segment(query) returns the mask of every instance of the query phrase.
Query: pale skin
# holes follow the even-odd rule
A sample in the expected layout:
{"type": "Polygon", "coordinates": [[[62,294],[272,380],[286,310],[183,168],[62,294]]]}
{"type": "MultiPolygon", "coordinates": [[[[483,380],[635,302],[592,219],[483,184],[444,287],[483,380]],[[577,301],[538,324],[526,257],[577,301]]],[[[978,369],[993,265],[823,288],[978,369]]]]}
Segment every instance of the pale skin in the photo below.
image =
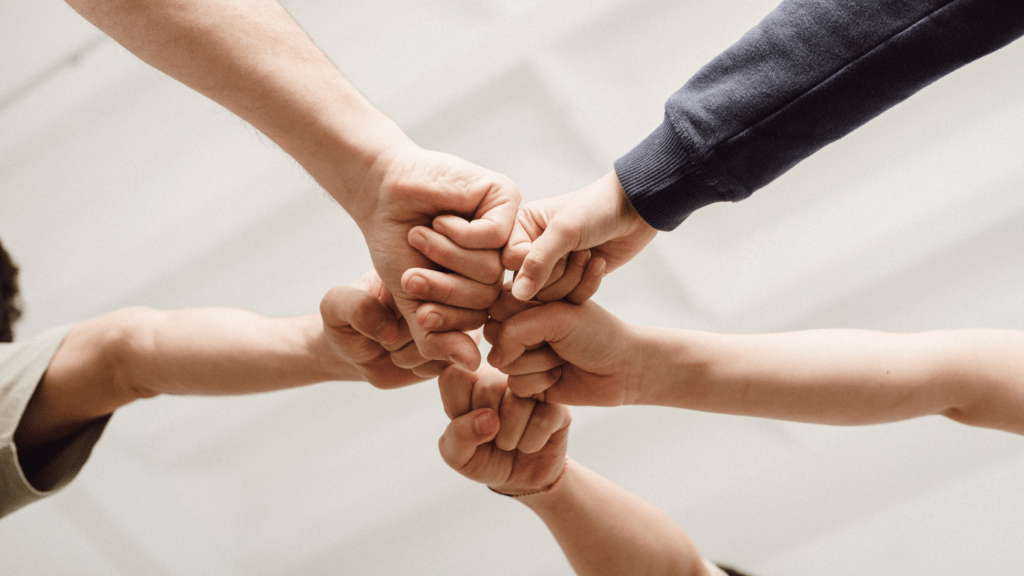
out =
{"type": "Polygon", "coordinates": [[[683,528],[653,505],[565,456],[571,418],[565,406],[521,399],[508,392],[504,376],[486,365],[473,374],[455,365],[440,375],[439,385],[446,412],[452,420],[438,443],[443,459],[456,471],[497,491],[514,496],[538,515],[554,536],[576,573],[585,576],[640,574],[686,576],[716,576],[722,572],[704,560],[683,528]]]}
{"type": "Polygon", "coordinates": [[[164,312],[146,308],[127,308],[88,320],[74,326],[58,349],[23,414],[14,438],[22,464],[31,469],[33,460],[44,459],[47,443],[61,440],[91,422],[137,400],[162,394],[181,395],[231,395],[264,392],[328,381],[366,381],[379,388],[393,388],[416,383],[440,373],[448,364],[419,357],[406,322],[396,313],[386,289],[374,273],[369,273],[349,286],[334,287],[323,297],[318,314],[286,318],[269,318],[243,310],[214,308],[164,312]]]}
{"type": "Polygon", "coordinates": [[[474,369],[481,360],[473,340],[463,332],[424,328],[413,320],[418,305],[447,290],[444,283],[457,281],[474,288],[469,300],[434,300],[442,305],[479,311],[491,304],[501,282],[500,249],[506,245],[520,200],[520,192],[508,178],[449,155],[421,149],[355,89],[278,3],[272,0],[68,0],[76,11],[147,63],[214,100],[253,125],[295,158],[353,218],[365,236],[375,268],[393,296],[425,358],[455,361],[474,369]],[[450,268],[462,276],[456,280],[426,273],[405,274],[411,268],[432,269],[431,262],[410,245],[420,241],[413,228],[433,225],[465,249],[476,251],[492,264],[473,268],[450,268]]]}
{"type": "MultiPolygon", "coordinates": [[[[837,425],[853,425],[889,422],[929,415],[942,415],[966,424],[1024,434],[1024,332],[992,329],[970,329],[901,334],[839,329],[803,331],[777,334],[727,335],[677,329],[635,327],[620,320],[590,301],[578,306],[560,302],[533,307],[487,327],[484,335],[494,344],[488,361],[510,376],[508,385],[517,395],[568,404],[614,406],[628,404],[660,405],[714,412],[837,425]]],[[[514,298],[506,293],[494,307],[501,308],[514,298]]]]}
{"type": "MultiPolygon", "coordinates": [[[[454,470],[503,494],[513,495],[541,518],[556,539],[576,573],[585,576],[599,576],[632,573],[683,576],[719,576],[723,572],[703,559],[684,529],[655,506],[570,459],[566,453],[571,416],[565,406],[517,396],[508,388],[508,377],[487,365],[472,373],[454,364],[445,370],[438,379],[443,406],[452,421],[438,442],[442,457],[454,470]]],[[[542,301],[584,302],[598,290],[606,264],[586,249],[561,259],[547,284],[535,297],[542,301]]],[[[511,282],[504,287],[504,295],[489,312],[501,319],[540,303],[524,303],[510,297],[511,282]]],[[[487,327],[497,326],[497,321],[491,320],[487,327]]]]}
{"type": "Polygon", "coordinates": [[[594,259],[603,259],[606,274],[613,271],[629,261],[655,237],[657,231],[643,220],[631,205],[615,173],[611,172],[589,185],[567,194],[525,204],[519,211],[510,237],[502,255],[502,262],[507,269],[519,271],[512,286],[512,294],[521,301],[536,299],[538,293],[550,280],[558,262],[574,251],[590,250],[594,259]]]}

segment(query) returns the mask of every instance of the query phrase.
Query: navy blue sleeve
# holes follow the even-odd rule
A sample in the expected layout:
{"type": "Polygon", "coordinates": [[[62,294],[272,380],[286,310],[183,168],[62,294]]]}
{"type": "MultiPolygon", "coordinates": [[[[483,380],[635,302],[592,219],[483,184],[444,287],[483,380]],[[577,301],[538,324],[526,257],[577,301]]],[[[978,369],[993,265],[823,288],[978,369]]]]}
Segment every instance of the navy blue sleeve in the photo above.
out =
{"type": "Polygon", "coordinates": [[[667,101],[664,124],[614,164],[615,170],[631,202],[645,220],[659,230],[672,230],[696,209],[714,202],[742,200],[827,144],[842,137],[944,75],[1002,47],[1024,34],[1024,0],[786,0],[759,24],[701,70],[667,101]]]}

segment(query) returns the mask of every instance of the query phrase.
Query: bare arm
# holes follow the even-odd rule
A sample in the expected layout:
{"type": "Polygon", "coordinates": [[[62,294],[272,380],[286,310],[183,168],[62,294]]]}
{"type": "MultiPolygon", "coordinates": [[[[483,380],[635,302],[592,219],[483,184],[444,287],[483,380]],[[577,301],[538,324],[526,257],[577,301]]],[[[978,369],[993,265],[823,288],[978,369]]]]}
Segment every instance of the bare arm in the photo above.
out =
{"type": "Polygon", "coordinates": [[[521,397],[542,393],[547,401],[586,405],[652,404],[708,411],[800,421],[848,425],[887,422],[940,413],[962,423],[1024,434],[1024,332],[988,329],[971,329],[903,334],[837,329],[757,335],[726,335],[685,330],[635,327],[621,321],[590,301],[579,306],[556,302],[526,310],[486,333],[495,344],[489,360],[509,375],[509,387],[521,397]],[[550,348],[529,349],[543,342],[550,348]]]}
{"type": "Polygon", "coordinates": [[[726,335],[670,330],[646,333],[647,342],[660,341],[656,355],[664,359],[664,364],[649,363],[654,379],[666,385],[652,390],[646,402],[710,411],[833,424],[865,424],[902,420],[924,415],[941,414],[963,423],[1024,434],[1024,333],[1006,330],[972,329],[904,334],[835,329],[760,335],[726,335]]]}
{"type": "Polygon", "coordinates": [[[437,268],[407,243],[410,231],[417,226],[430,226],[438,215],[446,217],[445,233],[463,247],[478,251],[493,263],[487,275],[465,268],[451,271],[472,278],[474,299],[441,302],[452,307],[482,311],[493,302],[500,277],[499,252],[509,238],[520,197],[517,187],[505,177],[455,157],[421,149],[353,87],[278,2],[268,0],[68,0],[75,10],[146,62],[223,105],[268,136],[299,162],[354,219],[366,240],[374,265],[410,326],[420,351],[430,359],[454,360],[474,369],[481,359],[472,339],[457,330],[446,332],[424,328],[413,321],[417,307],[427,299],[419,289],[406,290],[401,278],[409,268],[437,268]]]}
{"type": "Polygon", "coordinates": [[[570,460],[563,479],[553,492],[517,498],[541,518],[556,539],[577,574],[591,576],[635,573],[640,574],[686,576],[711,576],[709,568],[684,529],[670,517],[655,506],[600,475],[570,460]]]}
{"type": "Polygon", "coordinates": [[[319,315],[285,319],[269,319],[242,310],[208,309],[162,312],[145,308],[132,308],[109,313],[74,326],[58,350],[25,411],[15,436],[16,444],[22,449],[68,436],[95,418],[102,417],[137,399],[164,393],[225,394],[262,391],[333,379],[351,379],[357,375],[351,365],[323,366],[317,357],[318,338],[322,338],[319,315]]]}
{"type": "Polygon", "coordinates": [[[366,211],[358,202],[375,198],[361,198],[358,188],[369,169],[383,151],[396,144],[410,144],[399,128],[365,99],[344,77],[278,2],[271,0],[158,0],[142,2],[131,0],[68,0],[70,6],[141,59],[231,110],[272,139],[295,158],[349,213],[366,211]]]}
{"type": "Polygon", "coordinates": [[[584,576],[628,574],[662,574],[678,576],[709,576],[708,567],[684,530],[668,516],[649,503],[566,457],[570,418],[566,407],[516,397],[507,393],[505,377],[488,366],[472,374],[454,365],[439,376],[439,386],[445,411],[453,419],[438,443],[442,457],[453,468],[472,480],[486,484],[496,491],[511,495],[533,510],[546,524],[576,572],[584,576]]]}
{"type": "Polygon", "coordinates": [[[380,388],[402,387],[438,373],[443,367],[418,355],[407,325],[390,306],[389,297],[376,275],[369,273],[351,285],[331,288],[320,303],[320,314],[274,319],[243,310],[214,308],[164,312],[146,308],[122,309],[75,325],[53,357],[16,430],[15,441],[20,451],[59,439],[137,399],[163,394],[218,395],[257,393],[328,381],[367,381],[380,388]]]}

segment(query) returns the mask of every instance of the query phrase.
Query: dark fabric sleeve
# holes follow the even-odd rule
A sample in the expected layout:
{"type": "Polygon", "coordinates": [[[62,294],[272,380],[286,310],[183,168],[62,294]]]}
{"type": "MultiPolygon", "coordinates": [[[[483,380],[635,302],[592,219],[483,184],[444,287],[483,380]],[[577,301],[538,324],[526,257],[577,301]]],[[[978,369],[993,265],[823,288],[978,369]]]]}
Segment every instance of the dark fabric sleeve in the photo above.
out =
{"type": "Polygon", "coordinates": [[[1009,44],[1024,33],[1024,0],[786,0],[757,26],[702,69],[667,101],[664,123],[634,149],[615,162],[615,170],[631,202],[645,220],[659,230],[672,230],[696,209],[714,202],[742,200],[827,144],[836,140],[953,70],[1009,44]]]}

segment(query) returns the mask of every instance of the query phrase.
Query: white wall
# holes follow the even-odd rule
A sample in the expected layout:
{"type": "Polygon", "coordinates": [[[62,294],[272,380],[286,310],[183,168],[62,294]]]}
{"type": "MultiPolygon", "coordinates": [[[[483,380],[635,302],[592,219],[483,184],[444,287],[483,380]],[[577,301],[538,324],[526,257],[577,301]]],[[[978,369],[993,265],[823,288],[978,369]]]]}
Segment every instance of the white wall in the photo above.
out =
{"type": "MultiPolygon", "coordinates": [[[[0,237],[20,263],[27,310],[20,338],[133,303],[158,307],[237,306],[276,316],[313,312],[328,287],[355,279],[371,266],[361,236],[345,214],[273,144],[227,112],[138,61],[56,0],[0,4],[0,237]]],[[[81,476],[64,493],[0,521],[4,574],[565,574],[571,571],[545,529],[526,509],[460,477],[439,460],[435,443],[446,423],[433,383],[383,393],[364,384],[338,383],[260,396],[210,399],[157,398],[119,410],[81,476]]],[[[844,326],[900,331],[976,326],[1024,329],[1024,266],[1024,44],[1018,43],[946,78],[806,162],[745,202],[704,208],[606,281],[595,300],[630,322],[737,332],[844,326]]],[[[763,575],[1015,573],[1024,562],[1023,440],[1007,434],[971,429],[937,418],[877,427],[839,429],[654,408],[575,409],[571,448],[574,458],[651,500],[687,527],[705,554],[763,575]]],[[[660,122],[663,102],[685,79],[773,8],[772,1],[472,0],[354,3],[296,0],[285,5],[350,79],[419,143],[506,173],[522,187],[526,201],[562,193],[592,181],[660,122]]]]}

